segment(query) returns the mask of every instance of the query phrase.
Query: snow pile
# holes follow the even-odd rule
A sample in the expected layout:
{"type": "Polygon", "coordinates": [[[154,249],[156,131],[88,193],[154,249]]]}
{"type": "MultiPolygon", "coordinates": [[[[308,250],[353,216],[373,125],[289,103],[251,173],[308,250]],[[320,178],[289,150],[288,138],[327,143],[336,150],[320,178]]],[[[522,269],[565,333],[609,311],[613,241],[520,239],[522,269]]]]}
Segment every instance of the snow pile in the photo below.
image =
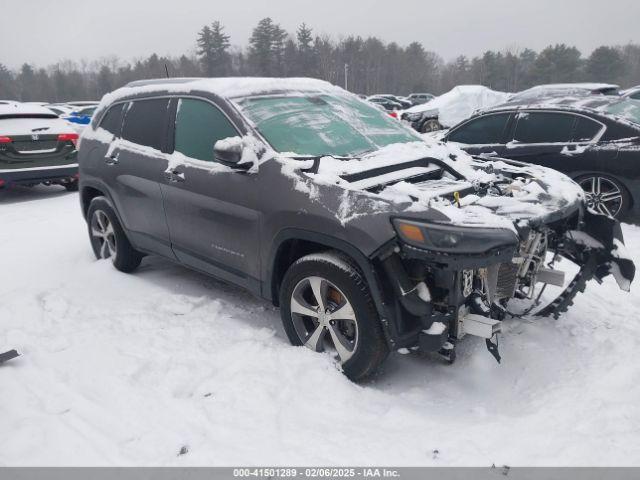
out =
{"type": "MultiPolygon", "coordinates": [[[[1,466],[109,465],[154,466],[217,465],[293,465],[557,466],[640,465],[640,364],[632,357],[640,348],[640,286],[632,285],[631,295],[620,292],[613,278],[591,283],[571,311],[557,321],[530,317],[505,321],[499,347],[504,361],[499,366],[487,352],[483,339],[467,336],[457,346],[457,361],[452,367],[434,358],[392,354],[378,378],[365,385],[352,385],[335,367],[331,356],[288,345],[276,308],[237,289],[165,261],[148,256],[134,275],[116,272],[108,261],[94,260],[76,196],[55,187],[0,191],[0,246],[5,274],[0,279],[0,352],[16,347],[23,355],[0,367],[0,430],[8,435],[0,452],[1,466]]],[[[640,227],[623,226],[628,248],[635,261],[639,262],[640,227]]]]}
{"type": "Polygon", "coordinates": [[[455,87],[448,92],[424,104],[415,106],[407,110],[406,113],[417,113],[434,111],[440,124],[445,127],[449,128],[470,117],[475,111],[492,107],[505,102],[509,99],[510,93],[495,91],[483,86],[477,85],[464,85],[455,87]]]}

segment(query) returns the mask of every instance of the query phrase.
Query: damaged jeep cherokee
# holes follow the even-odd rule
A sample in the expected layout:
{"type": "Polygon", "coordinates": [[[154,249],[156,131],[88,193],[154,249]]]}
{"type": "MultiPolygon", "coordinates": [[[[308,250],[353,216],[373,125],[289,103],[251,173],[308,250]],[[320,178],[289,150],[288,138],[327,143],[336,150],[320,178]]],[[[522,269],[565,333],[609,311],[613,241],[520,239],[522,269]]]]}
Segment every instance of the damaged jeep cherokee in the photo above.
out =
{"type": "Polygon", "coordinates": [[[613,275],[622,289],[628,289],[636,271],[626,252],[619,223],[586,209],[583,190],[565,175],[546,168],[502,159],[472,157],[454,146],[424,140],[417,134],[350,93],[319,80],[234,78],[230,79],[170,79],[136,82],[105,96],[82,140],[79,153],[81,202],[93,250],[98,258],[109,258],[120,271],[133,272],[146,254],[154,254],[243,287],[279,306],[286,333],[292,344],[335,353],[346,376],[357,381],[371,375],[392,350],[408,349],[436,353],[453,362],[457,343],[467,334],[485,339],[489,351],[499,360],[497,337],[513,303],[529,302],[532,306],[519,313],[559,317],[590,280],[613,275]],[[546,285],[562,286],[561,293],[545,307],[537,304],[546,285]],[[559,259],[570,260],[580,268],[570,279],[557,267],[559,259]]]}

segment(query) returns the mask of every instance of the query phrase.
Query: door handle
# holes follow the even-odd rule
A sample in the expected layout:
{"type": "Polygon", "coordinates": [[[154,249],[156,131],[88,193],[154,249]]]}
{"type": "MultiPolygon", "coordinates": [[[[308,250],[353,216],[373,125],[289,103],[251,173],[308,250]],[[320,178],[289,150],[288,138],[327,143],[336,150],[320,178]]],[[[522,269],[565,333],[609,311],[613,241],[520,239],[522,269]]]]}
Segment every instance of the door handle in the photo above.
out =
{"type": "Polygon", "coordinates": [[[107,157],[105,157],[105,163],[108,165],[115,165],[119,164],[118,154],[116,153],[117,154],[113,154],[107,157]]]}
{"type": "Polygon", "coordinates": [[[184,182],[185,180],[185,176],[183,172],[180,172],[176,170],[165,171],[165,178],[170,182],[175,183],[180,182],[184,182]]]}

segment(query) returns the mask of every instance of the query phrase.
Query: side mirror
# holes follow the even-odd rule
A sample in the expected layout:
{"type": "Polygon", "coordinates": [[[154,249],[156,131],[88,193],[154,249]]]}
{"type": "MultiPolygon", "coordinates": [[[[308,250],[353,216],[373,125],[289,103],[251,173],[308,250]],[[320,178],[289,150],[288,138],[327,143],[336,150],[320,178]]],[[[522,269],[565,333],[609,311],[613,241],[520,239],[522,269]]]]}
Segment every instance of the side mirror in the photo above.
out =
{"type": "Polygon", "coordinates": [[[243,153],[243,141],[241,137],[236,136],[223,139],[216,142],[214,146],[214,159],[224,164],[233,165],[239,164],[242,159],[243,153]]]}

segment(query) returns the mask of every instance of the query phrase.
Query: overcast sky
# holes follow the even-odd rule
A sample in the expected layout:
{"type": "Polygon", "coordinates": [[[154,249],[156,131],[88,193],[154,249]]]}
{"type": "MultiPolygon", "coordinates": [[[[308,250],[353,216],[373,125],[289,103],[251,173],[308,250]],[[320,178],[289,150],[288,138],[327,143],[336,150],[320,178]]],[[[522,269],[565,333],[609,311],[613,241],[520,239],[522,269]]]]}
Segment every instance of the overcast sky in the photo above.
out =
{"type": "Polygon", "coordinates": [[[114,54],[126,60],[147,56],[152,53],[176,55],[193,50],[196,32],[206,23],[216,20],[223,22],[233,45],[245,46],[252,29],[261,17],[270,16],[291,33],[304,21],[317,33],[326,33],[336,37],[350,35],[375,36],[404,45],[415,40],[449,60],[459,54],[476,55],[488,49],[502,49],[506,47],[529,47],[538,50],[551,43],[566,43],[575,45],[586,55],[597,46],[640,42],[640,0],[442,0],[222,0],[0,0],[4,18],[0,31],[0,62],[14,68],[25,62],[46,66],[62,59],[91,60],[114,54]]]}

